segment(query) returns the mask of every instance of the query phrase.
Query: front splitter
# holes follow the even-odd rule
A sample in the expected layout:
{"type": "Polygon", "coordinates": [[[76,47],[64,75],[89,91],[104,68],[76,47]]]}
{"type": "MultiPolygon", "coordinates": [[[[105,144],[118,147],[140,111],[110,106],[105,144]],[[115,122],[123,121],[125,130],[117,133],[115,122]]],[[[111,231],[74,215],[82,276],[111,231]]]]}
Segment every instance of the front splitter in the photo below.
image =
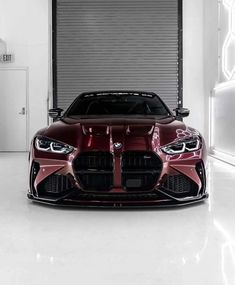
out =
{"type": "Polygon", "coordinates": [[[198,203],[201,203],[208,198],[208,192],[194,199],[190,198],[189,200],[185,199],[184,201],[180,201],[171,199],[151,200],[141,201],[117,201],[93,200],[85,200],[73,199],[66,198],[55,200],[44,199],[34,196],[28,192],[27,196],[29,199],[35,202],[55,206],[70,207],[91,208],[124,209],[137,209],[135,208],[141,209],[145,208],[172,207],[181,207],[198,203]]]}

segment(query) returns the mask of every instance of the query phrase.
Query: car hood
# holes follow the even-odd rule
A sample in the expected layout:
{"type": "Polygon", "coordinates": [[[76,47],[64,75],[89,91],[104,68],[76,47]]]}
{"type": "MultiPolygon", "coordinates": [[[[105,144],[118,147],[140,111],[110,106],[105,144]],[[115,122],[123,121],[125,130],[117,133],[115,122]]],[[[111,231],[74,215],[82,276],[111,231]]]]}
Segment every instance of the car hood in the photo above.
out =
{"type": "Polygon", "coordinates": [[[173,117],[164,119],[160,120],[153,118],[90,118],[80,119],[64,118],[54,123],[47,128],[40,130],[36,135],[41,135],[66,143],[75,147],[81,151],[98,150],[108,150],[112,151],[113,145],[117,142],[122,145],[122,150],[155,150],[160,147],[175,141],[176,140],[193,135],[200,135],[195,129],[188,127],[182,122],[177,120],[173,117]]]}

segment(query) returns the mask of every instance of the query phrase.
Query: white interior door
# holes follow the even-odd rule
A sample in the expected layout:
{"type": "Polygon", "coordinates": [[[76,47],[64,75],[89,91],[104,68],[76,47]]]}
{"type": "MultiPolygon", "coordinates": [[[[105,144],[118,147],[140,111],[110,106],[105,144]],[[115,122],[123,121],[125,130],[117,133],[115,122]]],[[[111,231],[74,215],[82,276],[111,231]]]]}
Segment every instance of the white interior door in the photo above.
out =
{"type": "Polygon", "coordinates": [[[27,94],[27,70],[21,69],[0,69],[0,151],[26,151],[27,149],[27,94]]]}

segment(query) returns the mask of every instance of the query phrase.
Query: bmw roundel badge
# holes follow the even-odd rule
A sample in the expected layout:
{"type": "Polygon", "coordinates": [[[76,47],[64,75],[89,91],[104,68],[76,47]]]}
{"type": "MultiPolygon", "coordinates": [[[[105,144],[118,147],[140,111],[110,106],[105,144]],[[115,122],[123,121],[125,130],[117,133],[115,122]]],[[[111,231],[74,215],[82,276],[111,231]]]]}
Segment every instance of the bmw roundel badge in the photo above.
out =
{"type": "Polygon", "coordinates": [[[117,149],[123,148],[122,147],[122,143],[118,142],[115,142],[114,144],[114,148],[117,149]]]}

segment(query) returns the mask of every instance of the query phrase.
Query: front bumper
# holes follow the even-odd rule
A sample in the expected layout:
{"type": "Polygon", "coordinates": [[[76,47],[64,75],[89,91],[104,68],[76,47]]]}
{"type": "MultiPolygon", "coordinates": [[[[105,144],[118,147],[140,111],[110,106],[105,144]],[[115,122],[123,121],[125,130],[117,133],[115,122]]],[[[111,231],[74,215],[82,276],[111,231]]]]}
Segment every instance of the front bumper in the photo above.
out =
{"type": "MultiPolygon", "coordinates": [[[[109,169],[95,171],[89,168],[86,171],[78,169],[85,179],[81,181],[81,176],[76,175],[74,161],[76,161],[76,155],[62,159],[57,159],[57,157],[41,157],[43,154],[34,155],[31,161],[30,182],[30,186],[28,194],[28,198],[36,202],[55,205],[109,208],[132,208],[180,206],[201,202],[207,198],[206,187],[206,178],[204,164],[200,151],[192,157],[181,157],[174,160],[158,160],[155,166],[150,163],[151,167],[138,169],[139,165],[135,164],[130,171],[120,159],[115,157],[115,166],[111,173],[109,169]],[[135,189],[138,183],[146,186],[146,181],[152,183],[146,187],[139,186],[135,189]],[[104,185],[102,188],[92,189],[100,184],[104,185]],[[105,186],[111,185],[114,181],[114,187],[109,188],[105,186]],[[125,187],[115,186],[115,182],[119,186],[121,182],[125,187]],[[111,184],[110,180],[110,176],[115,177],[111,184]],[[83,183],[86,187],[80,187],[83,183]],[[158,170],[158,163],[161,164],[158,170]],[[151,181],[151,176],[155,177],[151,181]],[[136,183],[133,188],[133,183],[136,183]],[[154,181],[153,187],[151,186],[154,181]]],[[[106,167],[112,163],[112,159],[106,156],[106,167]]],[[[143,156],[150,162],[148,153],[143,156]]],[[[84,164],[84,160],[79,162],[79,166],[84,164]]],[[[95,161],[100,161],[99,155],[95,161]]],[[[153,157],[153,161],[156,162],[156,157],[153,157]]],[[[128,162],[132,161],[129,157],[128,162]]],[[[99,168],[100,164],[96,167],[99,168]]]]}

